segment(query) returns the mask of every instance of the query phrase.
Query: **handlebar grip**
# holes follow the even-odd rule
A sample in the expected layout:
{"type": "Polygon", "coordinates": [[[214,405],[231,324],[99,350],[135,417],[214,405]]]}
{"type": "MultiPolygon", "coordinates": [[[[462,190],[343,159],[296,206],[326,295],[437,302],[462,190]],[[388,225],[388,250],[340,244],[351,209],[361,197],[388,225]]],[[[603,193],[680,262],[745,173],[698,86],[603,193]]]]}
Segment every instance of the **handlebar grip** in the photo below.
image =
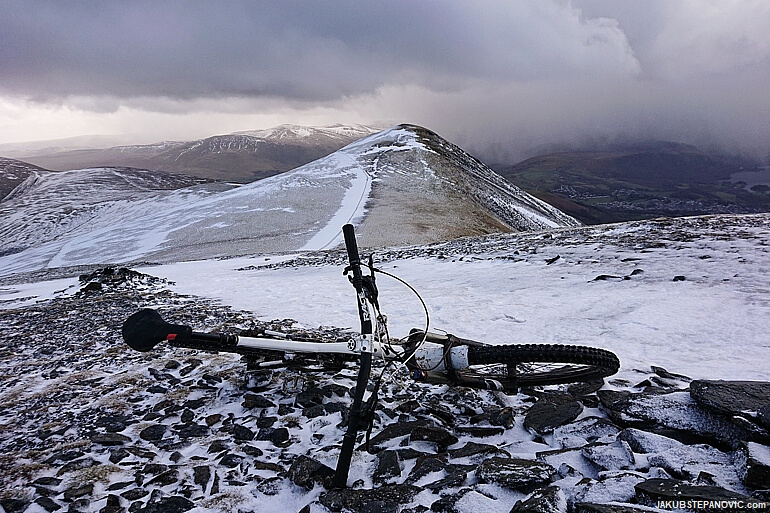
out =
{"type": "Polygon", "coordinates": [[[122,329],[122,335],[124,340],[129,346],[138,351],[145,352],[150,351],[157,344],[171,338],[177,341],[182,342],[190,339],[192,335],[192,328],[188,326],[171,324],[164,321],[157,311],[150,309],[143,309],[130,316],[124,323],[122,329]]]}
{"type": "Polygon", "coordinates": [[[360,265],[360,257],[356,240],[354,228],[353,224],[345,224],[342,228],[345,244],[348,254],[348,256],[351,266],[356,266],[360,265]]]}

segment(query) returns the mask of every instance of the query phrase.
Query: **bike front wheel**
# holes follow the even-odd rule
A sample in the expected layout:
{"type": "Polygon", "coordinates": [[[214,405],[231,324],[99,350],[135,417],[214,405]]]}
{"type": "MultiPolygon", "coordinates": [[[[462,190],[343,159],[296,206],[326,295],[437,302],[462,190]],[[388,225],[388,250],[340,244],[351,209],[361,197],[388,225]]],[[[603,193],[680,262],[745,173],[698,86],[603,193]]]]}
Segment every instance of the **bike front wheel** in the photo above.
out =
{"type": "Polygon", "coordinates": [[[615,353],[594,347],[543,344],[523,344],[518,345],[480,345],[468,347],[468,368],[454,370],[455,378],[459,383],[476,388],[493,389],[515,392],[519,387],[594,381],[615,374],[621,365],[615,353]]]}

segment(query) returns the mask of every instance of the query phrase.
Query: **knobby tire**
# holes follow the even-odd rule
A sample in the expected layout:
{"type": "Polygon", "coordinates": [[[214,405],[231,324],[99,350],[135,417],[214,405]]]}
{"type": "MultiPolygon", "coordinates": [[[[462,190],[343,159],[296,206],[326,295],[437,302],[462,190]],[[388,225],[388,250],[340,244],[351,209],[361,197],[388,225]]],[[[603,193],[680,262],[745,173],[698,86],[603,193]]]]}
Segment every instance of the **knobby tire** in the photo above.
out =
{"type": "Polygon", "coordinates": [[[514,391],[521,387],[530,386],[550,385],[598,380],[613,374],[619,369],[620,363],[616,355],[609,351],[592,347],[543,344],[523,344],[519,345],[491,345],[469,346],[468,351],[469,369],[457,371],[457,381],[478,388],[501,389],[507,391],[514,391]]]}

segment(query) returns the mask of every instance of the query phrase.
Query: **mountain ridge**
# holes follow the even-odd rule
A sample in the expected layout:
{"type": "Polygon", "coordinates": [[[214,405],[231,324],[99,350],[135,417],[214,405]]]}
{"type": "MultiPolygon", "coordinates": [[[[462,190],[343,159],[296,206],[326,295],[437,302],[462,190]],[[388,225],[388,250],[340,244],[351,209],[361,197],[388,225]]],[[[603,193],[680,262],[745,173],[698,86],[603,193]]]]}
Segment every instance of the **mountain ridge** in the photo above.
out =
{"type": "Polygon", "coordinates": [[[409,144],[399,140],[399,133],[408,140],[411,133],[417,146],[410,151],[398,151],[387,154],[386,159],[377,154],[367,165],[383,179],[388,178],[388,189],[378,189],[378,180],[374,181],[369,205],[372,213],[363,220],[359,229],[363,244],[375,246],[386,246],[392,243],[420,243],[427,239],[447,239],[498,232],[539,230],[563,226],[577,226],[578,222],[549,205],[526,193],[500,176],[473,156],[429,130],[415,125],[403,124],[392,129],[395,136],[391,143],[396,148],[405,148],[409,144]],[[414,190],[408,180],[402,183],[403,169],[409,169],[423,180],[424,187],[414,190]],[[388,225],[396,220],[402,228],[398,241],[390,241],[386,234],[388,225]],[[405,206],[399,209],[389,209],[385,215],[380,214],[379,206],[395,203],[405,206]],[[440,211],[443,221],[433,214],[440,211]],[[439,176],[430,175],[439,169],[439,176]]]}
{"type": "Polygon", "coordinates": [[[403,125],[359,140],[334,153],[286,173],[241,186],[219,182],[196,181],[189,178],[125,168],[98,168],[59,172],[42,172],[20,185],[24,192],[0,203],[0,265],[4,274],[41,268],[86,264],[98,257],[102,263],[128,262],[143,259],[171,261],[276,252],[321,249],[341,243],[340,226],[351,221],[359,225],[362,247],[448,240],[461,236],[510,231],[538,230],[562,226],[575,226],[580,223],[508,183],[470,155],[425,128],[403,125]]]}
{"type": "Polygon", "coordinates": [[[32,174],[46,172],[47,170],[19,160],[4,157],[0,157],[0,202],[8,198],[17,187],[28,179],[32,174]]]}
{"type": "Polygon", "coordinates": [[[38,155],[20,155],[14,158],[48,169],[58,171],[98,167],[129,167],[183,174],[204,178],[246,183],[278,174],[303,165],[335,151],[359,138],[376,133],[377,129],[363,125],[348,125],[337,124],[321,127],[304,127],[297,125],[281,125],[265,130],[244,131],[212,136],[192,141],[164,141],[152,144],[118,146],[96,149],[90,148],[56,152],[38,155]]]}

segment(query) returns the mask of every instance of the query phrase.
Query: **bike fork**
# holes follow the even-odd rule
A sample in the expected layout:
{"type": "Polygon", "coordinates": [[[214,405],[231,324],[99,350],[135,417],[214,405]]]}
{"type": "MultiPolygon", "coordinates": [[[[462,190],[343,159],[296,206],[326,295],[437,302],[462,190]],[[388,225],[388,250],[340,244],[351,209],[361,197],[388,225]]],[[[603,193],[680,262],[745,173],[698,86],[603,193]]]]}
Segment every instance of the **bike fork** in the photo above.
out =
{"type": "Polygon", "coordinates": [[[357,438],[357,434],[362,427],[362,411],[363,397],[366,390],[371,370],[372,354],[367,352],[361,354],[361,366],[359,370],[353,402],[350,411],[347,431],[343,438],[343,442],[332,484],[333,488],[345,488],[347,485],[347,480],[353,453],[357,438]]]}

